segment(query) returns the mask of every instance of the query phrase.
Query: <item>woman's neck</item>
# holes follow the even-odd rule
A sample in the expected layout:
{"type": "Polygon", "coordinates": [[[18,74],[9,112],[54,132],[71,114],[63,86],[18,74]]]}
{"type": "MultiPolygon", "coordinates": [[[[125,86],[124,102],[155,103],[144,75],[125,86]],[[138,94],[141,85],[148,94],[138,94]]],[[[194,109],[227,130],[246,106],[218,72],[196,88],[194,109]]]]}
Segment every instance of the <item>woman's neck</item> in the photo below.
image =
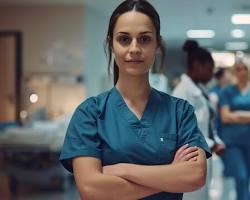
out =
{"type": "Polygon", "coordinates": [[[147,99],[150,93],[151,89],[148,78],[148,76],[146,77],[139,78],[137,77],[133,77],[124,79],[121,77],[119,77],[119,79],[116,85],[116,87],[120,92],[124,98],[129,100],[134,101],[140,100],[147,99]]]}
{"type": "Polygon", "coordinates": [[[245,92],[243,91],[247,90],[249,83],[248,85],[248,81],[243,81],[245,82],[241,81],[238,81],[237,85],[240,91],[245,92]]]}

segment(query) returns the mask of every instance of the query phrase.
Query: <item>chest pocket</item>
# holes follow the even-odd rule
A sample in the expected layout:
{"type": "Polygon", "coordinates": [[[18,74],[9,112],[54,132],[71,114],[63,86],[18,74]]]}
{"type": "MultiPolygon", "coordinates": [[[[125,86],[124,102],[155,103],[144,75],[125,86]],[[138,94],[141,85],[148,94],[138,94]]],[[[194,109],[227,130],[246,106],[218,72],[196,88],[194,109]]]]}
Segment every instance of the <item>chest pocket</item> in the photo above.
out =
{"type": "Polygon", "coordinates": [[[159,147],[158,156],[161,162],[167,164],[171,163],[174,158],[175,153],[177,150],[177,134],[173,133],[160,133],[159,143],[159,147]]]}

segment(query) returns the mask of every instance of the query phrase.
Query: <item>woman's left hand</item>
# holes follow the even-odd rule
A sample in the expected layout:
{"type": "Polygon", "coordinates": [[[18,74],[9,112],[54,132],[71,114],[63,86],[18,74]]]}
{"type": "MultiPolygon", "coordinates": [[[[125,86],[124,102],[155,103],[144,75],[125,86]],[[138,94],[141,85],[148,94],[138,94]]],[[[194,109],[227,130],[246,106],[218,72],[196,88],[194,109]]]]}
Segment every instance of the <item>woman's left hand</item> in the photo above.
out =
{"type": "Polygon", "coordinates": [[[198,148],[196,147],[194,147],[190,146],[189,148],[188,144],[186,144],[179,148],[175,154],[174,160],[173,160],[172,164],[174,164],[186,161],[196,161],[197,159],[198,154],[199,156],[198,152],[198,148]]]}

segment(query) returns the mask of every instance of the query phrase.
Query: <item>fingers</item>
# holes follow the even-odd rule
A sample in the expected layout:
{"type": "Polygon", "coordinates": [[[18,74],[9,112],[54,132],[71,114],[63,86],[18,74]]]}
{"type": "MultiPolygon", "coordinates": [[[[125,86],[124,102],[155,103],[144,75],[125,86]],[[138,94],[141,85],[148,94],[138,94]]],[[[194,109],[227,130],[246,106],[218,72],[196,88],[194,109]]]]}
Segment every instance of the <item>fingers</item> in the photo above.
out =
{"type": "Polygon", "coordinates": [[[194,146],[196,147],[188,147],[188,144],[187,144],[185,145],[184,145],[178,149],[175,155],[173,163],[175,163],[185,161],[195,161],[197,160],[198,152],[198,147],[194,146]]]}
{"type": "Polygon", "coordinates": [[[193,152],[191,152],[189,153],[184,156],[183,156],[182,160],[184,161],[188,161],[193,158],[197,158],[198,154],[199,155],[197,150],[193,152]]]}
{"type": "Polygon", "coordinates": [[[186,144],[184,145],[178,149],[175,155],[175,157],[179,157],[179,156],[184,150],[188,148],[188,146],[190,145],[186,144]]]}
{"type": "Polygon", "coordinates": [[[197,161],[197,157],[194,157],[189,160],[190,161],[197,161]]]}
{"type": "Polygon", "coordinates": [[[225,148],[223,147],[218,147],[217,150],[216,148],[214,152],[219,156],[223,154],[225,150],[225,148]]]}
{"type": "Polygon", "coordinates": [[[183,152],[179,155],[183,157],[188,154],[189,154],[198,150],[198,148],[196,147],[190,147],[188,148],[183,151],[181,151],[183,152]]]}
{"type": "Polygon", "coordinates": [[[224,151],[225,149],[225,145],[223,144],[216,144],[214,150],[213,148],[213,152],[220,156],[224,151]]]}

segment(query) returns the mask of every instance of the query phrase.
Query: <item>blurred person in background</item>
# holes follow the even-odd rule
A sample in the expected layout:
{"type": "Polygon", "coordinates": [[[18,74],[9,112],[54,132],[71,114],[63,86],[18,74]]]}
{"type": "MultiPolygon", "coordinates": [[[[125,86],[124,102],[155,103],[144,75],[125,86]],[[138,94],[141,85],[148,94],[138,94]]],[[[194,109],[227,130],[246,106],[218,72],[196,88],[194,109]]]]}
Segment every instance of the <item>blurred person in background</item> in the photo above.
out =
{"type": "Polygon", "coordinates": [[[235,181],[237,200],[250,200],[249,187],[250,165],[250,95],[249,72],[249,67],[245,63],[240,61],[235,64],[233,71],[236,79],[236,83],[230,85],[223,89],[221,93],[219,107],[220,105],[221,126],[221,130],[219,131],[219,135],[226,145],[227,147],[225,151],[222,156],[222,158],[224,165],[224,175],[233,177],[235,181]]]}
{"type": "Polygon", "coordinates": [[[221,125],[220,119],[219,104],[219,100],[221,93],[222,90],[233,81],[232,80],[231,72],[227,69],[223,67],[219,67],[215,70],[214,77],[215,81],[216,81],[214,86],[211,87],[209,91],[209,98],[216,113],[216,114],[215,126],[218,133],[220,130],[220,123],[221,125]]]}
{"type": "Polygon", "coordinates": [[[170,80],[170,90],[173,91],[175,87],[179,84],[180,80],[181,74],[174,74],[172,78],[170,80]]]}
{"type": "Polygon", "coordinates": [[[215,84],[210,88],[209,93],[210,99],[214,107],[217,109],[217,108],[219,101],[219,97],[222,90],[224,88],[229,84],[232,82],[232,78],[230,72],[228,71],[230,70],[223,67],[217,67],[214,74],[215,84]]]}
{"type": "MultiPolygon", "coordinates": [[[[216,133],[214,125],[214,118],[215,114],[210,102],[207,89],[205,84],[209,82],[213,75],[214,61],[209,51],[204,48],[200,47],[196,41],[191,40],[187,40],[183,46],[183,51],[186,52],[186,61],[187,73],[182,75],[180,82],[174,89],[172,95],[187,100],[190,104],[194,106],[199,128],[204,135],[209,146],[212,152],[214,152],[219,155],[224,151],[225,147],[223,143],[219,138],[216,133]]],[[[184,194],[184,200],[209,200],[209,187],[211,180],[212,176],[211,169],[211,161],[208,161],[208,167],[207,182],[205,186],[199,190],[194,192],[184,194]]]]}

